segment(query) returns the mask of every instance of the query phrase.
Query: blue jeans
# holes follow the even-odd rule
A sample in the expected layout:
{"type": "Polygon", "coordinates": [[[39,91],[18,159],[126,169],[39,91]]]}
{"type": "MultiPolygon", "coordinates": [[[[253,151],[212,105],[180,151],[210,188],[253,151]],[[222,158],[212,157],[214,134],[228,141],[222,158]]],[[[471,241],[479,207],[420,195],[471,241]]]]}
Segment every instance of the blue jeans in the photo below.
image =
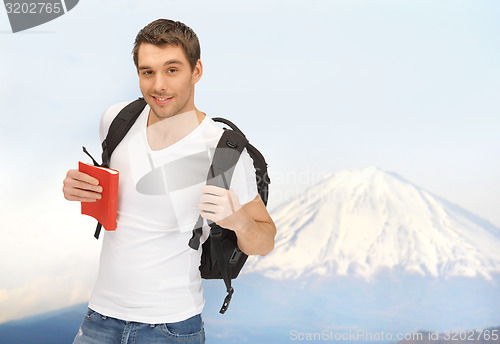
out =
{"type": "Polygon", "coordinates": [[[183,321],[173,323],[155,324],[157,325],[125,321],[101,315],[89,308],[85,316],[79,331],[74,340],[73,344],[166,344],[170,343],[199,344],[205,343],[205,337],[201,315],[197,315],[183,321]]]}

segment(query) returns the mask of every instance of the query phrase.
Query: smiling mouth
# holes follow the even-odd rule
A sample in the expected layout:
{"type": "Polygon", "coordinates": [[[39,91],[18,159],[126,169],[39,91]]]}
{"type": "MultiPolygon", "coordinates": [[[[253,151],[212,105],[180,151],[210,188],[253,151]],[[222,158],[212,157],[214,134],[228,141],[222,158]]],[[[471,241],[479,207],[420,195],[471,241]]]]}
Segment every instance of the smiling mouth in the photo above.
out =
{"type": "Polygon", "coordinates": [[[173,97],[158,97],[152,96],[156,104],[160,105],[164,105],[170,102],[173,97]]]}

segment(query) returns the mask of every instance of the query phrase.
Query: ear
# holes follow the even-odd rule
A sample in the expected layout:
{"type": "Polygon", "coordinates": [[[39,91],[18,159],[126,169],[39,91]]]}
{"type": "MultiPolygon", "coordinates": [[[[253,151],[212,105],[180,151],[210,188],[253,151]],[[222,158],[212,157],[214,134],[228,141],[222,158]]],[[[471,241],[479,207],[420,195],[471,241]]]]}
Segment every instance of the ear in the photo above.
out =
{"type": "Polygon", "coordinates": [[[203,73],[203,67],[200,59],[198,59],[193,69],[192,76],[193,85],[199,81],[200,80],[203,73]]]}

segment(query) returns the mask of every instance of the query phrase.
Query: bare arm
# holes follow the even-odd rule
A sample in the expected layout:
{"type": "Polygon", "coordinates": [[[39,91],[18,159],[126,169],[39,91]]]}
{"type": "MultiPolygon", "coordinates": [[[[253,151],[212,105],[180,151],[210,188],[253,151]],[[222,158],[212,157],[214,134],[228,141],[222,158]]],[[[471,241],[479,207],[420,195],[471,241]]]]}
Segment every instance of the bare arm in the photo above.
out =
{"type": "Polygon", "coordinates": [[[242,206],[239,203],[238,197],[234,191],[212,186],[204,186],[203,193],[199,207],[201,215],[205,218],[213,221],[222,227],[234,230],[238,239],[238,245],[243,252],[249,255],[265,255],[272,251],[274,247],[274,238],[276,234],[276,227],[269,214],[259,195],[252,201],[242,206]]]}

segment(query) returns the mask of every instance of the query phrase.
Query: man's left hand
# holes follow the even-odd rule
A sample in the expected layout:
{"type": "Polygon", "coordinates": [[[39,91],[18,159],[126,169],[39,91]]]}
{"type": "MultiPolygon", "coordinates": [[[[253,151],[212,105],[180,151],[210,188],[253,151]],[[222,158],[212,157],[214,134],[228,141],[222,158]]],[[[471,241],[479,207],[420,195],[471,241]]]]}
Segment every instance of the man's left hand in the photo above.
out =
{"type": "Polygon", "coordinates": [[[218,224],[219,226],[230,229],[236,229],[239,223],[237,213],[241,208],[237,194],[231,189],[229,190],[215,186],[207,185],[202,188],[202,196],[199,204],[199,208],[201,216],[218,224]]]}

